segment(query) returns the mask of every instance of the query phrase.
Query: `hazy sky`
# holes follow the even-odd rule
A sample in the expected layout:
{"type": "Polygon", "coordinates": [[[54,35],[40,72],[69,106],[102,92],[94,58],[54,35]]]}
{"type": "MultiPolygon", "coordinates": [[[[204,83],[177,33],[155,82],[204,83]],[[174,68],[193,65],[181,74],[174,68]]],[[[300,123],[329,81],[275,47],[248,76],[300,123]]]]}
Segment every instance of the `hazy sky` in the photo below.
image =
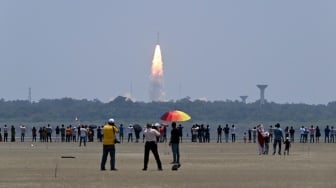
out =
{"type": "Polygon", "coordinates": [[[239,96],[248,95],[247,102],[253,102],[259,99],[257,84],[268,84],[265,94],[266,100],[278,103],[292,103],[325,104],[336,99],[336,0],[285,0],[281,1],[271,0],[257,1],[245,0],[182,0],[161,1],[157,0],[87,1],[81,0],[33,1],[0,0],[0,98],[7,100],[28,99],[28,88],[32,87],[32,100],[37,101],[43,98],[50,99],[68,97],[79,99],[97,99],[106,102],[118,96],[132,95],[137,101],[149,101],[149,78],[153,54],[157,39],[157,32],[160,32],[160,42],[164,64],[164,89],[167,100],[183,98],[189,96],[193,99],[204,98],[210,100],[240,100],[239,96]]]}

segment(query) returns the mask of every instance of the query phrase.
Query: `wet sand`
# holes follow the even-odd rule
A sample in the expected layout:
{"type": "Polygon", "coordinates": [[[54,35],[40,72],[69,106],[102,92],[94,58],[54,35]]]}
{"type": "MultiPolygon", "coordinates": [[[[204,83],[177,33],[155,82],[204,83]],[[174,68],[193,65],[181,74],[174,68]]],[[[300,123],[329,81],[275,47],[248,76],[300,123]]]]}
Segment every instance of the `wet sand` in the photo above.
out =
{"type": "Polygon", "coordinates": [[[25,142],[6,143],[0,142],[0,187],[78,187],[138,187],[142,188],[155,187],[234,187],[254,188],[265,187],[323,187],[332,188],[336,187],[336,144],[308,144],[293,143],[289,156],[280,155],[258,155],[256,144],[250,143],[182,143],[180,147],[182,167],[177,171],[171,171],[172,156],[170,147],[163,143],[159,143],[159,152],[163,166],[163,171],[158,171],[152,153],[150,156],[148,170],[142,172],[144,143],[125,143],[116,145],[116,166],[119,171],[109,171],[109,157],[106,165],[107,171],[100,171],[100,164],[102,152],[102,144],[97,142],[90,143],[85,147],[78,147],[78,143],[37,143],[25,142]],[[61,158],[66,156],[75,158],[61,158]]]}

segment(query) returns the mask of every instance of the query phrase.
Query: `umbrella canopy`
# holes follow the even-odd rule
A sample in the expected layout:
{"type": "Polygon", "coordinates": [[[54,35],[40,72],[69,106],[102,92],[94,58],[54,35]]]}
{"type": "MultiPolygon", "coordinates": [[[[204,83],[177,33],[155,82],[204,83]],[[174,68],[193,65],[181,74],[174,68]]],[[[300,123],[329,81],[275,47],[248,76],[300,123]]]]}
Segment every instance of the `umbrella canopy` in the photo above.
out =
{"type": "Polygon", "coordinates": [[[135,131],[141,132],[142,131],[142,127],[138,124],[134,124],[133,127],[135,131]]]}
{"type": "Polygon", "coordinates": [[[89,125],[89,128],[93,129],[97,128],[97,125],[89,125]]]}
{"type": "Polygon", "coordinates": [[[173,122],[173,121],[177,122],[190,120],[191,118],[188,114],[182,111],[176,110],[172,110],[174,111],[169,111],[165,113],[161,116],[161,120],[173,122]]]}

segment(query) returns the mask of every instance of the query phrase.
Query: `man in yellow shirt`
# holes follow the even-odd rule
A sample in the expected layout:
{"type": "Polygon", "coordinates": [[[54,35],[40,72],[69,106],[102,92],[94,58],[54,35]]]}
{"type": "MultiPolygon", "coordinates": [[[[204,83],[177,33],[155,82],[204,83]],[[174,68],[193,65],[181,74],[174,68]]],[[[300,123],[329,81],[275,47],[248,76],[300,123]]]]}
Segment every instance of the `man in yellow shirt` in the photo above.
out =
{"type": "Polygon", "coordinates": [[[119,132],[118,128],[116,127],[114,123],[114,118],[113,120],[112,118],[108,120],[108,124],[104,125],[103,130],[103,136],[104,134],[103,141],[103,152],[101,164],[101,170],[106,170],[105,167],[106,162],[107,158],[107,156],[110,152],[110,166],[111,170],[115,171],[117,170],[115,167],[115,134],[119,132]]]}

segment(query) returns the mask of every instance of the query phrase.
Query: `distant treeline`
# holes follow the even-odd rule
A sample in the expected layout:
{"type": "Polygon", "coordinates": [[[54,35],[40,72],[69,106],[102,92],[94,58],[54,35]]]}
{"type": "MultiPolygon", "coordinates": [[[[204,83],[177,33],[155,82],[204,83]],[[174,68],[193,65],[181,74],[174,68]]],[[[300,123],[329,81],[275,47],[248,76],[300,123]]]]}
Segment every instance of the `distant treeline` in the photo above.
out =
{"type": "Polygon", "coordinates": [[[148,122],[158,121],[160,117],[164,112],[175,109],[181,110],[187,112],[192,118],[192,122],[264,122],[281,122],[316,123],[321,122],[325,123],[336,122],[336,102],[331,102],[326,105],[288,104],[266,103],[262,105],[258,101],[246,104],[239,101],[205,101],[199,100],[191,101],[188,97],[177,101],[161,102],[134,102],[124,97],[119,97],[108,103],[104,103],[98,100],[79,100],[70,98],[54,99],[42,99],[38,102],[28,103],[30,102],[22,100],[10,101],[0,100],[0,122],[69,122],[74,121],[75,117],[79,117],[82,121],[93,122],[103,122],[112,117],[125,122],[148,122]]]}

